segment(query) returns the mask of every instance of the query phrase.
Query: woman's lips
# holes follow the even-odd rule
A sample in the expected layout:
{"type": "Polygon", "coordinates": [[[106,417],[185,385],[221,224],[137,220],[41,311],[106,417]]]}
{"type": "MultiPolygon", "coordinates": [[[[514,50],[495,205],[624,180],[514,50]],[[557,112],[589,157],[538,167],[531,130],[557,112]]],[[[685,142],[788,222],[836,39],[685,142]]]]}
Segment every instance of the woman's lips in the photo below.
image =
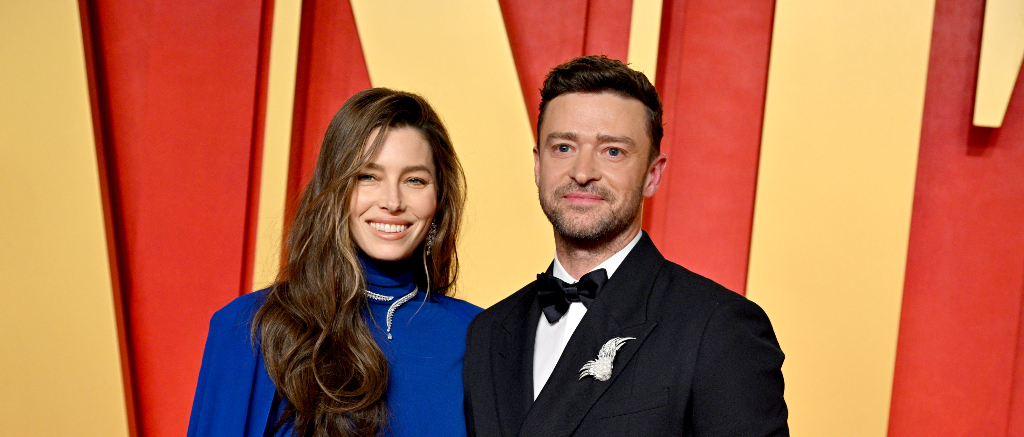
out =
{"type": "Polygon", "coordinates": [[[381,232],[388,233],[399,233],[405,231],[410,225],[404,224],[397,224],[383,223],[371,221],[367,223],[374,229],[381,232]]]}

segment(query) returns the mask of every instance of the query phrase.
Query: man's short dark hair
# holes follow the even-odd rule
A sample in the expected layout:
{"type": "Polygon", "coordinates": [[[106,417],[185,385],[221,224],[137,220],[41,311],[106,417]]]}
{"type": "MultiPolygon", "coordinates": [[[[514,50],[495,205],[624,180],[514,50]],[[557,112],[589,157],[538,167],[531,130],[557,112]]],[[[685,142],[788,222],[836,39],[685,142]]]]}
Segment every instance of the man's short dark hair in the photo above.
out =
{"type": "Polygon", "coordinates": [[[662,113],[662,106],[656,89],[644,74],[630,68],[623,62],[603,56],[580,56],[553,68],[546,77],[541,92],[537,130],[538,142],[540,138],[540,131],[544,118],[546,106],[553,99],[566,93],[589,93],[612,92],[622,96],[635,98],[645,105],[648,118],[648,129],[652,142],[650,156],[652,160],[660,154],[660,142],[663,136],[662,113]]]}

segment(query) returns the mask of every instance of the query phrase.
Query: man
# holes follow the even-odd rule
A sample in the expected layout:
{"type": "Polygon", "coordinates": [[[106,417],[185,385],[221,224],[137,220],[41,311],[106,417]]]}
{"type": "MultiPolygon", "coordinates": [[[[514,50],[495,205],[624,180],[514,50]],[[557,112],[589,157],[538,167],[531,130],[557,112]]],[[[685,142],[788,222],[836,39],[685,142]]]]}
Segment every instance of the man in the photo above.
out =
{"type": "Polygon", "coordinates": [[[656,92],[644,75],[615,60],[602,57],[580,57],[557,67],[548,74],[542,92],[535,159],[535,178],[542,208],[554,227],[556,259],[539,279],[478,315],[469,326],[464,372],[465,406],[470,436],[788,436],[787,409],[783,398],[782,353],[766,314],[754,303],[663,258],[641,227],[642,200],[656,193],[667,161],[659,149],[662,135],[661,105],[656,92]]]}

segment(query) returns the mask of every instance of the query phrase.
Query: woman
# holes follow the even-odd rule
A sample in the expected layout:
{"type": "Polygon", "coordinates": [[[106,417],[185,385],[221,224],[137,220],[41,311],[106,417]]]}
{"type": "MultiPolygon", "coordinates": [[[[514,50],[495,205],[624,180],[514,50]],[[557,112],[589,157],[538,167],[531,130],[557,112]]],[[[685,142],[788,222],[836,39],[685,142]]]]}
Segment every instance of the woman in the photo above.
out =
{"type": "Polygon", "coordinates": [[[418,95],[376,87],[356,94],[343,105],[329,125],[312,178],[304,192],[287,241],[287,262],[274,286],[239,298],[213,315],[190,421],[189,436],[362,436],[465,435],[461,377],[465,332],[470,319],[481,309],[449,297],[457,274],[456,241],[463,209],[465,185],[462,170],[445,129],[433,109],[418,95]]]}

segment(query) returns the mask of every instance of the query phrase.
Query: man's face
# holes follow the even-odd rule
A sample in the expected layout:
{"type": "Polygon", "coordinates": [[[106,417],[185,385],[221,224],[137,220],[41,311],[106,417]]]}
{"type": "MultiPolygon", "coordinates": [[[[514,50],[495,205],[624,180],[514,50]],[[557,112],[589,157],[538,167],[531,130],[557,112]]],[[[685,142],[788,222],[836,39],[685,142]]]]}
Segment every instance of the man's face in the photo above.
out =
{"type": "Polygon", "coordinates": [[[558,234],[570,240],[598,242],[640,227],[642,200],[654,194],[658,187],[665,162],[664,154],[649,163],[651,139],[647,131],[647,117],[645,107],[639,100],[608,92],[596,93],[568,93],[552,99],[546,107],[538,147],[534,149],[536,182],[542,208],[558,234]]]}

